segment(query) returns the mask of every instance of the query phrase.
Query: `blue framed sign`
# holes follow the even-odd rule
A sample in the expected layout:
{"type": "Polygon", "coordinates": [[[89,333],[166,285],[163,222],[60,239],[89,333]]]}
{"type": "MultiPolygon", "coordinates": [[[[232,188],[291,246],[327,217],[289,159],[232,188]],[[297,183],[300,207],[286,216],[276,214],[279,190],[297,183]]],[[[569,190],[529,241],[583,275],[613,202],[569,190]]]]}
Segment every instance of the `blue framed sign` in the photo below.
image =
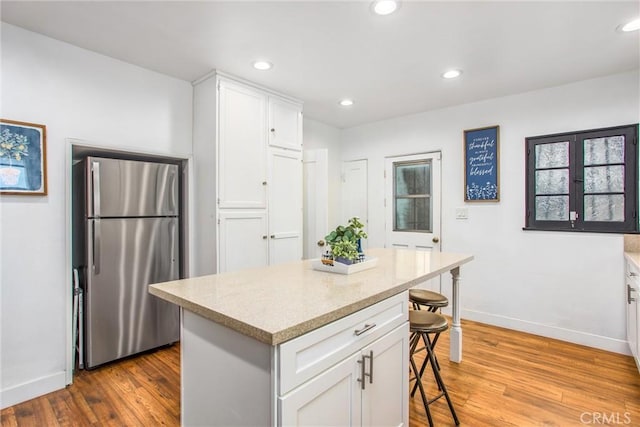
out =
{"type": "Polygon", "coordinates": [[[47,195],[46,157],[46,127],[43,125],[10,120],[0,119],[0,194],[27,195],[47,195]]]}
{"type": "Polygon", "coordinates": [[[468,130],[464,130],[464,159],[465,163],[464,180],[464,198],[465,202],[499,202],[499,126],[488,127],[468,130]]]}

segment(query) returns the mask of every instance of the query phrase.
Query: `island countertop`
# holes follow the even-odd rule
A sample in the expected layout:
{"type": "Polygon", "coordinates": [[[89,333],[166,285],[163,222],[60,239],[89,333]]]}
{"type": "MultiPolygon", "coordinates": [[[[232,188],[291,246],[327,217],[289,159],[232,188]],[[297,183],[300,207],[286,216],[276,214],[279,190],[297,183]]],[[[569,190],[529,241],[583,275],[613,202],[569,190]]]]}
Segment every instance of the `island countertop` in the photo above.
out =
{"type": "Polygon", "coordinates": [[[398,249],[368,249],[366,255],[378,258],[377,267],[349,275],[338,274],[313,270],[309,260],[241,271],[192,278],[150,285],[150,293],[210,320],[270,345],[277,345],[383,300],[427,280],[473,260],[473,255],[455,253],[418,251],[398,249]]]}

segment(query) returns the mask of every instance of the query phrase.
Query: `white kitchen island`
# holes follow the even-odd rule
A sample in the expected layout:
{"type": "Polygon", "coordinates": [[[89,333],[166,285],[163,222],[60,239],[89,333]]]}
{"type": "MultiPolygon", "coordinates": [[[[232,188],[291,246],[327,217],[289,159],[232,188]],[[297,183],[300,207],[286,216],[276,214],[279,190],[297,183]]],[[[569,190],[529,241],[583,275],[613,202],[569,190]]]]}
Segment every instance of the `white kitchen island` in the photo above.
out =
{"type": "Polygon", "coordinates": [[[305,261],[223,274],[206,276],[151,285],[150,293],[182,307],[181,366],[181,418],[184,426],[347,425],[408,425],[408,289],[442,273],[451,272],[453,279],[451,345],[451,360],[461,361],[462,337],[459,314],[459,266],[473,260],[472,255],[389,249],[369,249],[366,255],[378,258],[377,267],[347,276],[313,270],[309,261],[305,261]]]}

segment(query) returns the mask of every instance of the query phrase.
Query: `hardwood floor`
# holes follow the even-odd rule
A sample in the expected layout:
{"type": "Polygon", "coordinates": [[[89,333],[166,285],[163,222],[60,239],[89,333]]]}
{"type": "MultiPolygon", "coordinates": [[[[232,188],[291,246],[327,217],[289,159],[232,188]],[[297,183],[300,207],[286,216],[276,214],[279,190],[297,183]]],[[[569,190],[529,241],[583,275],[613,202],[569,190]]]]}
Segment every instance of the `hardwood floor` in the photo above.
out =
{"type": "MultiPolygon", "coordinates": [[[[436,348],[443,377],[463,426],[535,426],[640,425],[640,375],[631,357],[621,355],[468,321],[463,321],[464,338],[463,361],[460,365],[448,361],[448,333],[443,334],[436,348]]],[[[73,384],[67,388],[3,410],[0,415],[3,426],[134,426],[179,425],[180,398],[179,345],[171,347],[103,367],[93,371],[82,371],[76,376],[73,384]]],[[[430,406],[436,426],[454,426],[445,400],[441,399],[430,406]]],[[[410,401],[410,427],[428,425],[420,397],[417,393],[410,401]]],[[[436,392],[430,377],[426,377],[427,390],[432,396],[436,392]]]]}

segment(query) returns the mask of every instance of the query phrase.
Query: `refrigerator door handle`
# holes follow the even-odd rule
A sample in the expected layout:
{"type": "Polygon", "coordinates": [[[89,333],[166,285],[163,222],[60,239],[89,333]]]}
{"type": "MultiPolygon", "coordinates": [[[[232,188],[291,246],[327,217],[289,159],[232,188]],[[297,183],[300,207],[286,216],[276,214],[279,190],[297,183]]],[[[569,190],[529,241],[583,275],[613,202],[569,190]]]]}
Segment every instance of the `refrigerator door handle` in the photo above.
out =
{"type": "Polygon", "coordinates": [[[93,246],[93,270],[95,275],[101,274],[100,273],[101,246],[101,229],[100,218],[93,220],[94,233],[93,246]]]}
{"type": "Polygon", "coordinates": [[[100,217],[100,163],[95,160],[92,164],[92,190],[93,212],[93,217],[100,217]]]}
{"type": "Polygon", "coordinates": [[[170,195],[170,204],[169,208],[171,213],[174,214],[176,213],[176,180],[176,176],[175,172],[171,172],[170,183],[169,187],[170,195]]]}

